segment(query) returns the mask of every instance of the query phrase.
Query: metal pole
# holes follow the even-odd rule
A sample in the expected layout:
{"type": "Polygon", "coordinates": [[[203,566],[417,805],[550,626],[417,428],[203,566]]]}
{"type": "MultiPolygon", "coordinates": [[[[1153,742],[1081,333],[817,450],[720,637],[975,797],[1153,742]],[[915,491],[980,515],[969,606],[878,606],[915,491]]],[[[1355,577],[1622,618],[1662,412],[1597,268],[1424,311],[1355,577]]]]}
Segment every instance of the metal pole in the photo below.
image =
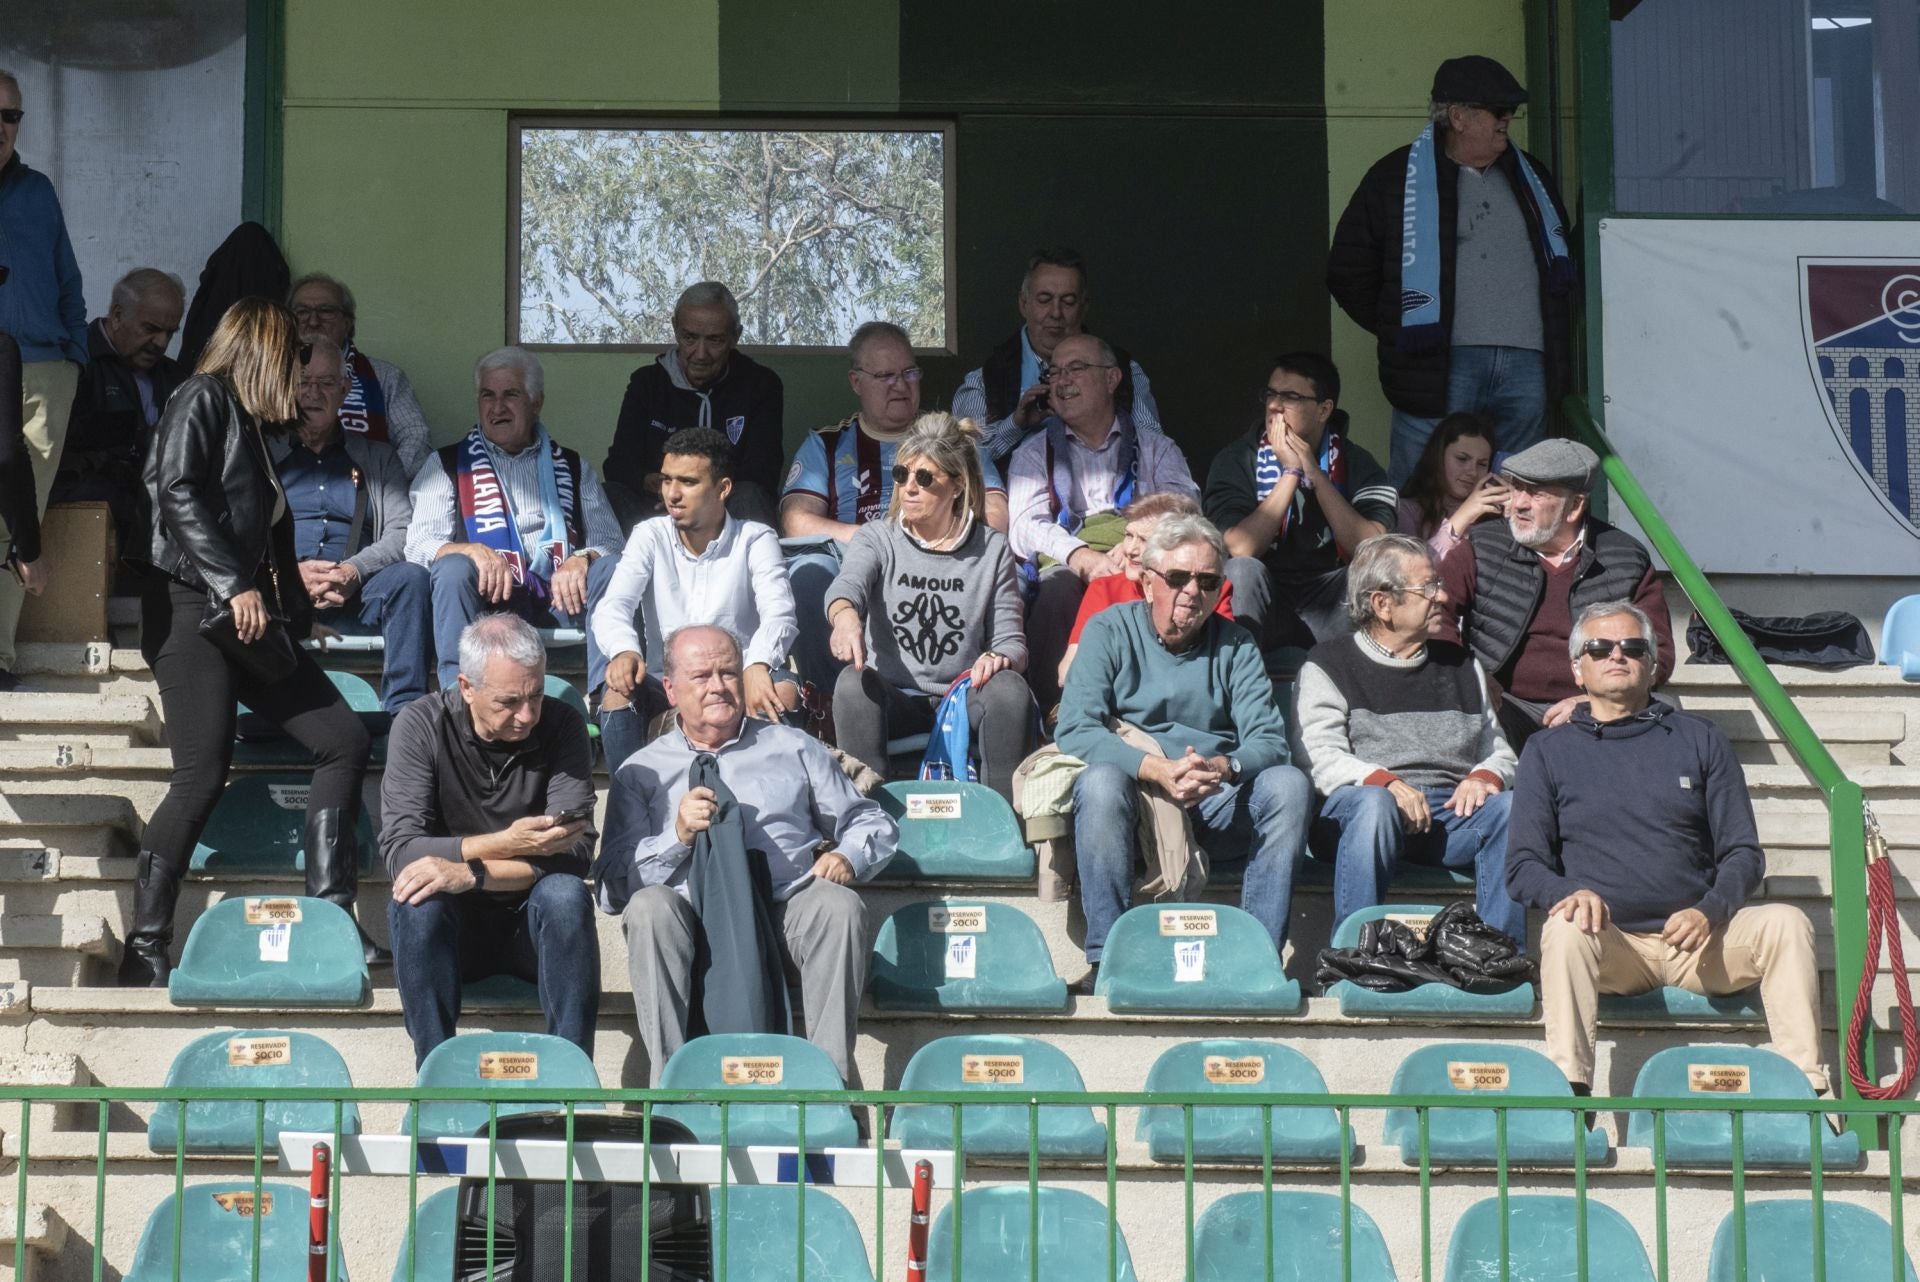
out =
{"type": "Polygon", "coordinates": [[[928,1241],[933,1170],[931,1161],[924,1159],[917,1162],[914,1169],[907,1267],[908,1282],[926,1282],[928,1241]]]}
{"type": "MultiPolygon", "coordinates": [[[[310,1176],[310,1202],[308,1282],[325,1282],[328,1253],[330,1206],[329,1197],[330,1150],[326,1143],[316,1143],[312,1150],[312,1168],[310,1176]]],[[[260,1217],[256,1208],[256,1223],[260,1217]]]]}

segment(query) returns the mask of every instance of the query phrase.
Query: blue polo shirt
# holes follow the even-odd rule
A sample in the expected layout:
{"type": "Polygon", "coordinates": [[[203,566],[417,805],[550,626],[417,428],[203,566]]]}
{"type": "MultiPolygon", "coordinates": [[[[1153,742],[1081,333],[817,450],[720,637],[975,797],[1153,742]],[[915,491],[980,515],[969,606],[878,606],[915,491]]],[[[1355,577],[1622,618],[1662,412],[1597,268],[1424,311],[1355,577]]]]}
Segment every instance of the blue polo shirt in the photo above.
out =
{"type": "Polygon", "coordinates": [[[348,543],[357,492],[354,467],[341,441],[337,440],[318,456],[297,441],[278,469],[289,506],[294,515],[296,556],[301,560],[345,561],[353,552],[348,543]]]}

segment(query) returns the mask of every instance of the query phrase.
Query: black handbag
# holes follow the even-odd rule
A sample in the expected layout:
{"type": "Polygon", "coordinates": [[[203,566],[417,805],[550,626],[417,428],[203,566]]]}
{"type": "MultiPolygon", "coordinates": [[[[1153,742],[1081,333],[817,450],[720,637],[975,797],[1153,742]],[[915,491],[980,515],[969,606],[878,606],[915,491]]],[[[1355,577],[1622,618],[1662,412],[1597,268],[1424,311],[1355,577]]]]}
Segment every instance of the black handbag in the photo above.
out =
{"type": "MultiPolygon", "coordinates": [[[[1765,662],[1824,670],[1837,670],[1873,664],[1875,656],[1873,644],[1862,622],[1854,615],[1838,610],[1804,616],[1756,617],[1735,609],[1729,611],[1765,662]]],[[[1730,661],[1706,622],[1695,612],[1686,633],[1690,649],[1689,663],[1725,664],[1730,661]]]]}
{"type": "Polygon", "coordinates": [[[230,602],[213,607],[210,598],[209,609],[198,625],[199,634],[212,643],[247,674],[266,684],[276,684],[291,678],[298,666],[299,654],[288,628],[281,600],[279,579],[269,551],[267,562],[273,588],[273,599],[267,602],[268,621],[263,635],[251,642],[241,642],[230,602]]]}

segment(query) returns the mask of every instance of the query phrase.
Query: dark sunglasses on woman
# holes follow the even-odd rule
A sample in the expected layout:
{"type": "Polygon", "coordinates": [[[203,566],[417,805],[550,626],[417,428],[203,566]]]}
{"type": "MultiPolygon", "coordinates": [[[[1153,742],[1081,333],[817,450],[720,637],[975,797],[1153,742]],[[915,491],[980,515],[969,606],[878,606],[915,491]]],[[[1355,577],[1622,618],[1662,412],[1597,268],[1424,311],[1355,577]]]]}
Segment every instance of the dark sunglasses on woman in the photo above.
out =
{"type": "Polygon", "coordinates": [[[910,470],[902,465],[895,465],[891,470],[892,480],[896,486],[904,486],[910,475],[914,480],[921,489],[929,488],[935,483],[936,475],[932,470],[924,467],[910,470]]]}

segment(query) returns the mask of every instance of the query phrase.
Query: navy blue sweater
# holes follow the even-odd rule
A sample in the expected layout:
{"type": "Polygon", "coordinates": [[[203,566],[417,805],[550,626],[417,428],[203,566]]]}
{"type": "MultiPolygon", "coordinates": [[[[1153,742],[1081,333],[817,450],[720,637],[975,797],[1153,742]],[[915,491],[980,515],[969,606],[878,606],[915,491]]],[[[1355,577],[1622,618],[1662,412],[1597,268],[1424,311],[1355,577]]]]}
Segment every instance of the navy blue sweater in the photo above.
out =
{"type": "Polygon", "coordinates": [[[1582,703],[1569,724],[1533,735],[1521,755],[1512,803],[1506,872],[1508,893],[1518,902],[1544,911],[1579,888],[1591,889],[1607,904],[1613,925],[1631,932],[1659,931],[1674,912],[1697,907],[1715,928],[1724,926],[1761,882],[1765,866],[1744,776],[1725,735],[1714,724],[1657,701],[1630,719],[1598,724],[1582,703]]]}

